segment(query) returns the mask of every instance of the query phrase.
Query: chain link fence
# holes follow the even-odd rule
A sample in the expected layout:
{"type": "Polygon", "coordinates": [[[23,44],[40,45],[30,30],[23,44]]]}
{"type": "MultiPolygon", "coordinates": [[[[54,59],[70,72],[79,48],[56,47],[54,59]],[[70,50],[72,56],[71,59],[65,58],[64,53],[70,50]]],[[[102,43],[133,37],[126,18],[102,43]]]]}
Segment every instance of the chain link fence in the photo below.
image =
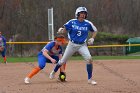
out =
{"type": "MultiPolygon", "coordinates": [[[[27,42],[29,43],[25,42],[24,43],[22,42],[20,43],[14,43],[16,44],[12,43],[13,44],[9,43],[7,45],[7,56],[14,57],[14,56],[17,57],[26,57],[37,56],[38,52],[45,46],[46,43],[47,45],[47,42],[27,42]]],[[[126,46],[128,45],[120,45],[119,47],[116,45],[111,45],[113,46],[109,45],[111,46],[88,46],[89,48],[89,52],[90,50],[91,55],[98,56],[118,56],[125,55],[126,46]]],[[[74,55],[78,56],[79,54],[77,51],[74,55]]],[[[65,50],[66,46],[65,47],[64,45],[63,50],[65,50]]]]}

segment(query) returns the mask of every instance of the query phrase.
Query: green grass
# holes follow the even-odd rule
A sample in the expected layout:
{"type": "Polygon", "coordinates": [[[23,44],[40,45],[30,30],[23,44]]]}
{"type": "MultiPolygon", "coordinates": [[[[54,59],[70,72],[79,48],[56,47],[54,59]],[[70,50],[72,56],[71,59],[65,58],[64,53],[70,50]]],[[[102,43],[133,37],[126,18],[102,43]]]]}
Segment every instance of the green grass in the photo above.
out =
{"type": "MultiPolygon", "coordinates": [[[[36,62],[37,61],[37,57],[7,57],[7,61],[10,62],[36,62]]],[[[0,57],[0,62],[4,62],[3,61],[0,57]]]]}
{"type": "MultiPolygon", "coordinates": [[[[114,60],[127,59],[140,59],[140,56],[93,56],[93,59],[96,60],[114,60]]],[[[37,57],[7,57],[7,61],[10,62],[37,62],[37,57]]],[[[82,56],[75,56],[74,58],[74,56],[69,59],[71,60],[83,60],[82,56]]],[[[4,59],[0,58],[0,62],[4,61],[2,60],[4,59]]]]}

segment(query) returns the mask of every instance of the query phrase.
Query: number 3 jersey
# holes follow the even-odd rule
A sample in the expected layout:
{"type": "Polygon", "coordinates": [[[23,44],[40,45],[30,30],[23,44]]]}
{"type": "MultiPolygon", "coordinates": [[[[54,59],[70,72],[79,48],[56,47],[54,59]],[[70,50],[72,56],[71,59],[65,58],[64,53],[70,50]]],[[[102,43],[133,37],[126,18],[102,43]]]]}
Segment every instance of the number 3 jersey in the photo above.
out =
{"type": "Polygon", "coordinates": [[[64,26],[68,32],[68,37],[70,41],[72,41],[82,43],[86,42],[88,36],[88,32],[91,31],[92,32],[97,31],[97,29],[93,24],[93,23],[87,20],[85,20],[82,22],[81,22],[77,19],[73,19],[69,20],[65,25],[64,23],[64,26]]]}

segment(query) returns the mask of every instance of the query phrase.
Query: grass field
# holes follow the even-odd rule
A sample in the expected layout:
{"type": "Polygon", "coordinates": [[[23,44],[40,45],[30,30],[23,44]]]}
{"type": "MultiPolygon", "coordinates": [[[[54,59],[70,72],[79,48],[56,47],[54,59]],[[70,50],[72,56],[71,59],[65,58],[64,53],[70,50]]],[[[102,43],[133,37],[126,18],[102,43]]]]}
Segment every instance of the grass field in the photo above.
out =
{"type": "MultiPolygon", "coordinates": [[[[140,56],[93,56],[93,59],[96,60],[113,60],[120,59],[118,60],[123,59],[140,59],[140,56]]],[[[7,57],[7,61],[10,62],[36,62],[37,61],[37,57],[7,57]]],[[[69,59],[71,60],[81,60],[84,59],[80,56],[78,56],[74,57],[74,56],[69,59]]],[[[0,62],[4,61],[2,60],[4,59],[0,58],[0,62]]]]}

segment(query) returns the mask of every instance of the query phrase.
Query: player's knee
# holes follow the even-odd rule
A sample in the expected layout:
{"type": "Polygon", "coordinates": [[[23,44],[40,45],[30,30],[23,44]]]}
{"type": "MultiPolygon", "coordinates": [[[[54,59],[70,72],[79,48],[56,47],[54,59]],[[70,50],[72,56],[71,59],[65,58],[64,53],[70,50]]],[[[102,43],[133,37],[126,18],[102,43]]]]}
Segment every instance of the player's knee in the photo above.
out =
{"type": "Polygon", "coordinates": [[[93,61],[91,57],[86,60],[87,64],[92,64],[93,61]]]}
{"type": "Polygon", "coordinates": [[[58,63],[60,65],[62,65],[66,63],[65,61],[59,60],[58,63]]]}

